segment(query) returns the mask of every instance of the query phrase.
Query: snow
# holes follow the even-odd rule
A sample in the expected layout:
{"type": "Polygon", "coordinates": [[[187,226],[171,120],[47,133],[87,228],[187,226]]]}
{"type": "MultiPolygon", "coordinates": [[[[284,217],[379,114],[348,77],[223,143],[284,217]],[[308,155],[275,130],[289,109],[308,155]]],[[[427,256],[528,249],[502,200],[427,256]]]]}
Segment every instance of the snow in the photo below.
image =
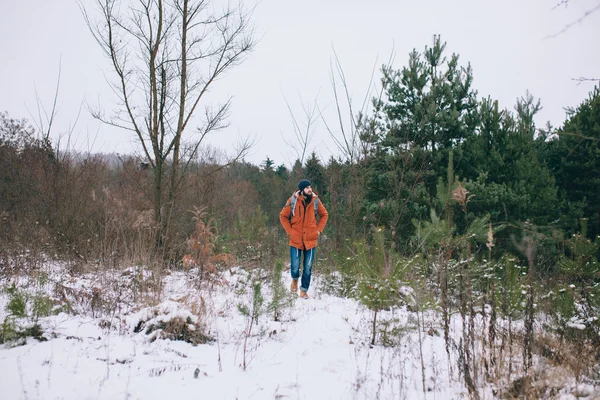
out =
{"type": "Polygon", "coordinates": [[[568,327],[569,327],[580,330],[583,330],[587,327],[583,324],[579,323],[577,323],[570,322],[565,325],[568,327]]]}
{"type": "MultiPolygon", "coordinates": [[[[448,361],[439,314],[432,311],[423,312],[421,341],[416,327],[417,315],[403,308],[379,312],[378,321],[394,321],[401,329],[391,337],[398,342],[391,346],[384,346],[380,336],[375,346],[370,346],[372,312],[352,299],[336,297],[324,291],[324,278],[314,274],[308,300],[293,298],[291,307],[284,310],[280,321],[273,321],[272,314],[263,314],[253,328],[246,347],[246,369],[243,368],[245,335],[249,320],[237,310],[240,302],[250,307],[252,298],[251,282],[257,280],[263,282],[263,295],[267,304],[271,297],[266,272],[259,270],[249,272],[236,266],[205,282],[194,278],[194,272],[170,272],[163,278],[160,293],[153,304],[130,282],[136,274],[149,285],[155,277],[135,268],[124,271],[103,271],[101,277],[95,272],[72,277],[60,264],[46,268],[47,287],[36,286],[35,290],[55,295],[57,288],[82,299],[75,315],[63,313],[38,320],[49,340],[40,342],[30,337],[23,346],[0,345],[0,383],[2,399],[353,399],[391,398],[412,399],[444,399],[467,398],[468,394],[457,372],[455,354],[448,361]],[[160,333],[136,329],[143,321],[144,327],[180,318],[191,333],[200,328],[216,340],[195,346],[186,342],[160,338],[160,333]],[[111,306],[92,311],[92,297],[99,286],[104,289],[103,296],[111,306]]],[[[10,281],[23,289],[33,290],[31,279],[21,277],[10,281]]],[[[7,294],[0,294],[0,321],[6,317],[7,294]]],[[[493,387],[489,385],[481,389],[482,398],[493,398],[493,387]]],[[[454,334],[460,334],[460,319],[452,318],[451,323],[454,334]]],[[[406,298],[413,295],[412,289],[406,286],[402,290],[406,298]]],[[[594,387],[580,387],[581,391],[594,393],[594,387]]],[[[283,284],[289,288],[289,278],[285,276],[283,284]]]]}

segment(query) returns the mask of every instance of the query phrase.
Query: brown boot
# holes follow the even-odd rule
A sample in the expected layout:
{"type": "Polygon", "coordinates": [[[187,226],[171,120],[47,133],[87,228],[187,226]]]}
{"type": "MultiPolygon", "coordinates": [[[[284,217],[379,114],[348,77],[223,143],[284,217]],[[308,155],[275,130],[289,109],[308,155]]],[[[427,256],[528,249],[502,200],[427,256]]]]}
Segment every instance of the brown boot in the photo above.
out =
{"type": "Polygon", "coordinates": [[[292,279],[291,285],[290,288],[290,292],[293,293],[297,293],[298,289],[298,280],[296,279],[292,279]]]}
{"type": "Polygon", "coordinates": [[[306,291],[300,290],[299,297],[303,299],[309,299],[309,297],[306,291]]]}

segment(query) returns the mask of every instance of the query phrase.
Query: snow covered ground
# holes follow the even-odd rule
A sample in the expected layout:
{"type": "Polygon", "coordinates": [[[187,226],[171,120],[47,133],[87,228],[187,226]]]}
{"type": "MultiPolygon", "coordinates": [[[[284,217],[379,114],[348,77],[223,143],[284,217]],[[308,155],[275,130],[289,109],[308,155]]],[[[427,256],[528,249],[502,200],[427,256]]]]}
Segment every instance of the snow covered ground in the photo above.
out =
{"type": "MultiPolygon", "coordinates": [[[[402,329],[395,333],[396,346],[369,345],[372,313],[354,300],[335,297],[324,292],[322,278],[315,275],[308,300],[293,299],[291,307],[284,310],[279,322],[275,322],[270,314],[262,315],[254,326],[246,348],[247,369],[243,368],[245,334],[249,319],[239,312],[237,304],[251,305],[251,279],[264,280],[263,294],[267,303],[271,295],[265,277],[236,267],[201,285],[184,272],[172,272],[164,277],[156,307],[148,307],[148,299],[131,288],[133,279],[151,279],[135,268],[118,272],[72,276],[61,265],[55,264],[47,269],[43,285],[24,278],[11,282],[32,292],[42,290],[67,300],[78,315],[64,313],[39,319],[47,342],[28,338],[26,344],[14,347],[0,344],[0,399],[331,399],[452,399],[469,397],[457,371],[448,361],[438,315],[425,313],[420,347],[415,314],[403,309],[381,315],[383,319],[394,320],[402,329]],[[160,331],[149,334],[139,326],[145,320],[144,328],[160,321],[169,321],[177,315],[187,322],[191,331],[202,326],[216,341],[199,345],[165,339],[153,340],[160,331]],[[112,306],[102,308],[100,300],[112,306]]],[[[0,321],[5,319],[8,295],[0,294],[0,321]]],[[[482,398],[494,398],[491,384],[480,391],[482,398]]],[[[593,397],[595,388],[583,387],[593,397]]],[[[287,274],[283,284],[290,286],[287,274]]]]}

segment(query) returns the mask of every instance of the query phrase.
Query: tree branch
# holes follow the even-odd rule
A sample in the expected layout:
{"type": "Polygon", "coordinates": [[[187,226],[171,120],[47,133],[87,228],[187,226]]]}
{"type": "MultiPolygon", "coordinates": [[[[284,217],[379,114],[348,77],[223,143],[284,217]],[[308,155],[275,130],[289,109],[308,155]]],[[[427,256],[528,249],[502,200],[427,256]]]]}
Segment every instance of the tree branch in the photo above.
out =
{"type": "Polygon", "coordinates": [[[554,34],[545,37],[545,39],[551,38],[555,38],[564,33],[575,25],[580,23],[586,18],[595,12],[599,10],[600,10],[600,4],[599,2],[596,6],[591,9],[587,10],[581,17],[565,25],[561,30],[554,34]]]}

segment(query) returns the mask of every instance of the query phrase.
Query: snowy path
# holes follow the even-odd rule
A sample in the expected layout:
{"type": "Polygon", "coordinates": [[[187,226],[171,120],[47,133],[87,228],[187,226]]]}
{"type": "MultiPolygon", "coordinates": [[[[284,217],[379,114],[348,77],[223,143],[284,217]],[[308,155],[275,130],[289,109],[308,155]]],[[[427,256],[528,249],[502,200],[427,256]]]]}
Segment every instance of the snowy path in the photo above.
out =
{"type": "MultiPolygon", "coordinates": [[[[0,347],[0,385],[3,399],[308,399],[424,399],[417,332],[412,328],[403,333],[400,345],[394,347],[368,346],[370,312],[352,300],[339,298],[320,292],[317,277],[310,292],[311,300],[296,299],[292,308],[285,312],[283,322],[275,322],[263,315],[253,330],[264,334],[253,336],[249,342],[247,371],[243,371],[243,334],[247,320],[236,310],[237,303],[245,297],[240,292],[241,277],[213,290],[207,303],[213,317],[209,324],[212,336],[219,332],[219,346],[215,343],[195,346],[181,341],[159,340],[150,343],[146,335],[132,332],[141,313],[121,316],[121,329],[100,329],[98,319],[71,316],[64,314],[42,320],[45,331],[55,333],[57,337],[46,342],[29,339],[26,345],[13,348],[0,347]]],[[[462,385],[449,377],[443,337],[423,335],[423,349],[427,399],[465,398],[462,385]]],[[[175,300],[196,295],[188,286],[184,277],[174,273],[166,281],[164,298],[175,300]]],[[[186,309],[181,304],[172,301],[165,306],[175,315],[186,309]]],[[[395,317],[408,327],[411,314],[405,311],[397,311],[395,317]]]]}

